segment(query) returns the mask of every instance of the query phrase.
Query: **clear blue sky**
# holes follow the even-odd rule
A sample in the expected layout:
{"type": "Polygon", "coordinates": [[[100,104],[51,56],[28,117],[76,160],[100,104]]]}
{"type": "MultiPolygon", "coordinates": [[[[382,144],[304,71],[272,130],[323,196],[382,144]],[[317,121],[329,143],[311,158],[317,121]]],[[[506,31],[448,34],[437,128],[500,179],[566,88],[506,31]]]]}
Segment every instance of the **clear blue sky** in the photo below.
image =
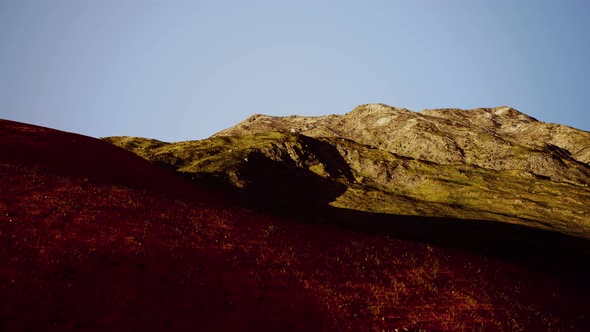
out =
{"type": "Polygon", "coordinates": [[[0,0],[0,118],[22,121],[93,136],[128,135],[151,137],[169,141],[203,138],[234,124],[255,113],[317,115],[348,112],[358,104],[379,102],[415,110],[445,107],[471,108],[509,105],[543,121],[561,123],[590,131],[590,1],[392,1],[285,1],[65,0],[0,0]]]}

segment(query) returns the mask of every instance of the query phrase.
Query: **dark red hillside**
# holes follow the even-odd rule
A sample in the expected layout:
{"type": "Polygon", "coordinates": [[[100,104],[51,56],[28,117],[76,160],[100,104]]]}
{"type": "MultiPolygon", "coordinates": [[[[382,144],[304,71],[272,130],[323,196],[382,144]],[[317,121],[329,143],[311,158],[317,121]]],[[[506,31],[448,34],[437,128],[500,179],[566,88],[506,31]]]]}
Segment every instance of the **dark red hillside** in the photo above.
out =
{"type": "Polygon", "coordinates": [[[587,299],[590,293],[584,272],[576,279],[562,279],[556,274],[456,249],[446,249],[426,244],[336,228],[328,225],[300,224],[229,206],[218,200],[213,203],[208,192],[123,150],[91,138],[8,121],[0,121],[0,330],[5,331],[126,331],[130,330],[193,331],[314,331],[447,330],[584,331],[589,329],[587,299]]]}
{"type": "Polygon", "coordinates": [[[194,187],[179,178],[172,173],[153,166],[148,162],[122,149],[114,149],[111,144],[89,137],[71,133],[67,133],[47,128],[0,119],[0,161],[30,167],[36,167],[41,170],[52,174],[91,180],[95,183],[112,184],[117,184],[161,192],[175,195],[205,195],[204,191],[199,194],[194,187]]]}

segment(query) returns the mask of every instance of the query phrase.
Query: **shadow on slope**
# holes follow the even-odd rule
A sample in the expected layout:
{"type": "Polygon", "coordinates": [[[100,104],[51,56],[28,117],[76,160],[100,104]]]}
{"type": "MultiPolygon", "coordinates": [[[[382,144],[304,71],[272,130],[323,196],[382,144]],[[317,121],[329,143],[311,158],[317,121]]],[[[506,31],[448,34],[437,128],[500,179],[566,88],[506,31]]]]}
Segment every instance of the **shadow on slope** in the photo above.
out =
{"type": "Polygon", "coordinates": [[[256,207],[276,213],[288,215],[298,215],[321,210],[331,202],[346,191],[346,185],[319,176],[312,172],[299,167],[288,167],[281,163],[271,160],[259,153],[249,154],[247,166],[241,172],[241,176],[247,181],[245,196],[247,203],[256,207]]]}
{"type": "MultiPolygon", "coordinates": [[[[587,260],[590,256],[590,241],[555,232],[514,224],[482,220],[395,215],[370,213],[355,210],[327,207],[320,212],[321,218],[320,222],[374,234],[383,234],[402,239],[429,243],[444,247],[473,251],[521,263],[529,264],[543,269],[548,268],[560,272],[568,270],[579,272],[587,270],[587,260]]],[[[308,216],[300,215],[304,221],[308,216]]]]}
{"type": "Polygon", "coordinates": [[[364,233],[384,235],[406,240],[429,243],[438,246],[477,252],[532,266],[544,270],[549,270],[559,273],[588,271],[586,262],[590,255],[590,241],[555,232],[514,224],[483,220],[396,215],[366,212],[350,209],[336,208],[328,204],[346,191],[346,185],[324,178],[310,171],[271,160],[262,155],[255,154],[249,157],[249,161],[241,176],[247,180],[246,188],[238,189],[226,183],[224,179],[211,176],[203,176],[193,179],[212,188],[226,192],[239,204],[252,208],[302,222],[348,229],[364,233]]]}

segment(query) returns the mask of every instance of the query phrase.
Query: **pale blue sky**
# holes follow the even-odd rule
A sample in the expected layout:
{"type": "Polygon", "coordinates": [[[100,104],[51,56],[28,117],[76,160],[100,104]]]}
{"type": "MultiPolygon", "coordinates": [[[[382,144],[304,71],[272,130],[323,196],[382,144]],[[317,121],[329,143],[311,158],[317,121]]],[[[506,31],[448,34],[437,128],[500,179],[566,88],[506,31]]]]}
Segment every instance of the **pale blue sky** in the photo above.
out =
{"type": "Polygon", "coordinates": [[[0,0],[0,118],[22,121],[93,136],[128,135],[151,137],[169,141],[203,138],[234,124],[255,113],[317,115],[348,112],[358,104],[379,102],[415,110],[444,107],[470,108],[509,105],[543,121],[562,123],[590,131],[590,116],[587,108],[590,92],[590,1],[306,1],[288,1],[60,0],[0,0]]]}

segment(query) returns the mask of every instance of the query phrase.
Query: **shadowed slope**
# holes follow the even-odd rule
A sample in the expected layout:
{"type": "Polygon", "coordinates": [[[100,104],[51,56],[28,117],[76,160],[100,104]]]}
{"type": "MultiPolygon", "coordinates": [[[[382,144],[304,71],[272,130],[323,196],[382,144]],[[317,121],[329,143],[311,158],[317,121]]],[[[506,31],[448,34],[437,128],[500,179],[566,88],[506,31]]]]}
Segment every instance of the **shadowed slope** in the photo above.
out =
{"type": "Polygon", "coordinates": [[[253,261],[255,256],[233,250],[236,238],[228,239],[230,223],[253,219],[263,223],[243,230],[245,236],[267,222],[263,216],[230,208],[207,193],[169,171],[155,166],[128,152],[96,139],[34,126],[2,120],[0,124],[0,312],[0,331],[36,330],[53,331],[78,330],[111,331],[146,330],[192,330],[217,331],[246,330],[257,331],[296,330],[300,331],[319,330],[325,325],[313,299],[303,291],[285,287],[288,276],[269,286],[255,278],[271,279],[268,260],[253,261]],[[261,297],[270,297],[268,302],[257,301],[261,297]]]}
{"type": "Polygon", "coordinates": [[[53,174],[92,180],[97,183],[125,185],[170,194],[177,196],[186,195],[198,196],[203,199],[206,194],[182,180],[172,172],[168,172],[158,168],[126,151],[119,149],[113,149],[112,145],[93,138],[71,133],[66,133],[42,127],[3,120],[0,119],[0,162],[9,162],[24,166],[35,167],[53,174]]]}
{"type": "Polygon", "coordinates": [[[587,261],[590,257],[590,240],[566,235],[536,227],[478,219],[466,219],[392,214],[364,211],[331,206],[328,204],[347,190],[347,186],[336,181],[331,181],[313,172],[294,165],[272,160],[261,154],[251,154],[246,167],[240,169],[244,184],[243,188],[235,188],[228,183],[210,176],[202,175],[192,181],[210,186],[214,190],[229,194],[239,203],[264,212],[269,212],[283,217],[294,218],[304,223],[329,225],[333,227],[371,234],[385,235],[397,238],[433,244],[449,248],[456,248],[496,256],[545,269],[574,274],[587,269],[587,261]]]}

